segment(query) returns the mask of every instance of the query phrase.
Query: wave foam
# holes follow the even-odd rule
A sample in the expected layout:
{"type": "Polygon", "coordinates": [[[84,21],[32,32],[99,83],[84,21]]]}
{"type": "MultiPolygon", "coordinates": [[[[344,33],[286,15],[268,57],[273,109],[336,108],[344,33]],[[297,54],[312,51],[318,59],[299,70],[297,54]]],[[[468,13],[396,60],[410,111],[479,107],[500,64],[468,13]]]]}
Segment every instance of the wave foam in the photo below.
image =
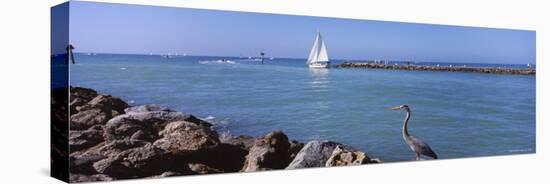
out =
{"type": "Polygon", "coordinates": [[[236,64],[236,62],[235,61],[227,60],[207,60],[205,61],[199,61],[199,64],[236,64]]]}

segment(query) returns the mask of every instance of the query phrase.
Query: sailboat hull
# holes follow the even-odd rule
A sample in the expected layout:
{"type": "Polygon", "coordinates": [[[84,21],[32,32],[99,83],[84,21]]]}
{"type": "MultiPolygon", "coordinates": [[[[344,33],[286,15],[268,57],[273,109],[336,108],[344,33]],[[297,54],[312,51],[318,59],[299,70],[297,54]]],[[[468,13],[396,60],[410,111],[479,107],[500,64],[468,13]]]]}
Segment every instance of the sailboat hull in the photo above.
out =
{"type": "Polygon", "coordinates": [[[329,68],[329,62],[325,62],[323,63],[311,63],[308,65],[310,69],[311,68],[329,68]]]}

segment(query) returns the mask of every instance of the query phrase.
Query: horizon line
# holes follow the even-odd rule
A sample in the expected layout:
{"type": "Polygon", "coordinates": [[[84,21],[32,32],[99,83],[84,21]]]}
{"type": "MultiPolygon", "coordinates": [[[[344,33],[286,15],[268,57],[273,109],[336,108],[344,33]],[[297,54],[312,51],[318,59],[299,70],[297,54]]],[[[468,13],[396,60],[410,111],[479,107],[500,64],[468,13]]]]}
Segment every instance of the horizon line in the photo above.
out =
{"type": "MultiPolygon", "coordinates": [[[[536,65],[536,59],[534,63],[528,62],[530,63],[490,63],[492,62],[487,63],[473,62],[461,61],[439,62],[435,61],[413,60],[404,60],[382,59],[346,59],[335,58],[330,60],[345,61],[372,61],[376,60],[380,61],[401,62],[410,62],[433,63],[448,63],[481,64],[489,64],[512,65],[525,65],[527,64],[536,65]]],[[[126,53],[106,52],[82,52],[78,51],[80,52],[73,52],[76,54],[86,54],[90,53],[101,54],[126,55],[144,55],[148,56],[152,53],[126,53]]],[[[248,56],[230,56],[224,55],[226,56],[220,55],[219,56],[213,55],[189,55],[183,56],[182,54],[178,54],[178,56],[187,57],[224,57],[243,58],[248,58],[248,56]]],[[[271,56],[275,58],[292,59],[300,59],[307,60],[307,58],[284,57],[281,57],[271,56]]],[[[157,53],[153,53],[152,52],[153,56],[160,56],[165,55],[167,54],[157,53]]],[[[260,56],[250,56],[254,58],[259,57],[260,56]]],[[[58,54],[53,54],[56,55],[60,55],[58,54]]],[[[264,57],[267,58],[271,58],[269,57],[264,57]]]]}

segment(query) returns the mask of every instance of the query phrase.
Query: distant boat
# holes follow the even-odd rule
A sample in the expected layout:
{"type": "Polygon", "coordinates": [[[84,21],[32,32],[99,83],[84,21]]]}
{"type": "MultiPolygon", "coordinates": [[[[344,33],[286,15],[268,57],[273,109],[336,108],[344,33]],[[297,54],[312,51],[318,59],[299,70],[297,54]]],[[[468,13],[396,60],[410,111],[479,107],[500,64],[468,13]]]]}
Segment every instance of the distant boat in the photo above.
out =
{"type": "Polygon", "coordinates": [[[314,42],[307,61],[309,68],[328,68],[330,63],[327,52],[326,46],[324,42],[320,33],[321,32],[317,32],[316,38],[314,42]]]}

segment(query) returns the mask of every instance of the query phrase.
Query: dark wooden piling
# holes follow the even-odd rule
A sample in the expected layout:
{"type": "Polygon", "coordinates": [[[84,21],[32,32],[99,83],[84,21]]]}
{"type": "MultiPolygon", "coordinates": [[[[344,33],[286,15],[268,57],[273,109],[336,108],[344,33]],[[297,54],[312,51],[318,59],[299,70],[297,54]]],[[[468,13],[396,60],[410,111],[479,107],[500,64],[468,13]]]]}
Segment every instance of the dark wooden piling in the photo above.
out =
{"type": "Polygon", "coordinates": [[[537,71],[533,68],[516,68],[494,67],[481,67],[459,66],[454,66],[450,65],[446,66],[417,65],[390,64],[386,64],[370,62],[364,62],[356,63],[348,62],[344,62],[335,66],[337,68],[368,68],[377,69],[400,70],[405,70],[428,71],[435,71],[458,72],[471,72],[476,73],[499,74],[522,75],[535,75],[537,71]]]}

